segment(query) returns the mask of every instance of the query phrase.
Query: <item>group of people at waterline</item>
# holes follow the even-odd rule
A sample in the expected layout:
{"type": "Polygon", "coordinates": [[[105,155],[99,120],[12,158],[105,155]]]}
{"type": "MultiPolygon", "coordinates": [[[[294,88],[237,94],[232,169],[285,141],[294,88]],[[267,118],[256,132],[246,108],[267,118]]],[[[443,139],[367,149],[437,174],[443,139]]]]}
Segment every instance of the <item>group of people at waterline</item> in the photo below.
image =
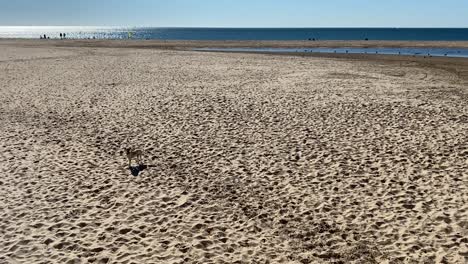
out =
{"type": "MultiPolygon", "coordinates": [[[[59,34],[60,38],[61,39],[66,39],[66,33],[61,33],[59,34]]],[[[50,36],[48,36],[45,34],[43,35],[42,36],[41,34],[40,39],[50,39],[50,36]]]]}

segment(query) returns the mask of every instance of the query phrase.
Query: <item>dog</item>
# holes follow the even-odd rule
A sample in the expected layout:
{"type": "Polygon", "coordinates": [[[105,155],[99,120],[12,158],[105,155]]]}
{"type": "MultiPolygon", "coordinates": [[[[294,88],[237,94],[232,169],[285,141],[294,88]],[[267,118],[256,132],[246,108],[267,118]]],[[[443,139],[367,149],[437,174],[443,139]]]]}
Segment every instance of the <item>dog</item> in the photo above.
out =
{"type": "Polygon", "coordinates": [[[137,161],[140,166],[141,163],[141,158],[143,154],[143,151],[141,150],[133,150],[130,148],[126,148],[125,151],[129,163],[129,167],[131,167],[131,162],[132,160],[137,161]]]}

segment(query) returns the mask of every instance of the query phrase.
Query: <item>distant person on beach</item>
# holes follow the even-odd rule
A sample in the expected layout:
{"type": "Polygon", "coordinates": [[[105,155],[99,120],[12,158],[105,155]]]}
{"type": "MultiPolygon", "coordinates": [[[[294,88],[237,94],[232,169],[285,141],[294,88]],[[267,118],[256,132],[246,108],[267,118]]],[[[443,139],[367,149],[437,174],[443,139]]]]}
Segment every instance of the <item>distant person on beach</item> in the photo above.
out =
{"type": "Polygon", "coordinates": [[[44,39],[47,39],[47,37],[45,33],[44,35],[44,39]]]}
{"type": "Polygon", "coordinates": [[[60,33],[60,39],[64,38],[63,37],[62,33],[60,33]]]}
{"type": "Polygon", "coordinates": [[[66,35],[67,34],[63,33],[63,38],[66,39],[66,35]]]}

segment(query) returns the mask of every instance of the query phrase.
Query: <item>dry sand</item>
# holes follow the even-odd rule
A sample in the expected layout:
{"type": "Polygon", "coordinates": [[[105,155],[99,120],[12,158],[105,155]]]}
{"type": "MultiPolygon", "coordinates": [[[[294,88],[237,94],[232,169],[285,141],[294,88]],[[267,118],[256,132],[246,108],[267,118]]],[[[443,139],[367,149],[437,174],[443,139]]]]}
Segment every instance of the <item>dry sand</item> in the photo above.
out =
{"type": "Polygon", "coordinates": [[[2,41],[0,49],[0,263],[466,263],[468,255],[468,89],[457,65],[468,65],[465,59],[451,65],[441,61],[430,64],[404,60],[325,58],[252,54],[208,53],[170,50],[35,46],[26,42],[2,41]],[[144,149],[147,168],[136,177],[131,175],[122,150],[128,146],[144,149]]]}

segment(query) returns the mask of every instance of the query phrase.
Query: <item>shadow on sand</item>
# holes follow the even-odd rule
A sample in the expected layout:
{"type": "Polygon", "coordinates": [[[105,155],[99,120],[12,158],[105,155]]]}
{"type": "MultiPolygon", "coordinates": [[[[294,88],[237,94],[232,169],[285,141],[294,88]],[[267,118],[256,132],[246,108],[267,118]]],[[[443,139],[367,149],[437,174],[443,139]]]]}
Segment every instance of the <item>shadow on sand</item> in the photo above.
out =
{"type": "Polygon", "coordinates": [[[141,164],[137,166],[133,166],[129,167],[129,169],[132,175],[136,177],[136,176],[140,176],[138,175],[145,170],[146,170],[151,167],[157,167],[153,165],[147,165],[141,164]]]}

